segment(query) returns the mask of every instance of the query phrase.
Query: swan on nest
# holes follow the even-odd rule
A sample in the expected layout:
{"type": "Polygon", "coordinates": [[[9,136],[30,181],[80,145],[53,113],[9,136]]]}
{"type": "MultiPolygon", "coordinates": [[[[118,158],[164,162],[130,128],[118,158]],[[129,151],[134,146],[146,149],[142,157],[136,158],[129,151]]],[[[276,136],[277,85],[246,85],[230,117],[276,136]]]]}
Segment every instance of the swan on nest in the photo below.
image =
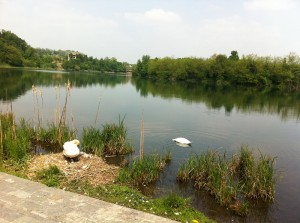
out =
{"type": "Polygon", "coordinates": [[[68,158],[75,158],[79,156],[80,155],[80,151],[78,147],[79,143],[80,144],[79,140],[75,139],[75,140],[65,142],[63,146],[63,155],[68,158]]]}

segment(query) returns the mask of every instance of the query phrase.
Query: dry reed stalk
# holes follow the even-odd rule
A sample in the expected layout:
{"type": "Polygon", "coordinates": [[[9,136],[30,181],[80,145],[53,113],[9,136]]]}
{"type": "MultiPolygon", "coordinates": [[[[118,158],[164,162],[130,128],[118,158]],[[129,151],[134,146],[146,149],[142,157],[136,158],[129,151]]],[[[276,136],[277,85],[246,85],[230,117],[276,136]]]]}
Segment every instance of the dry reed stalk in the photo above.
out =
{"type": "Polygon", "coordinates": [[[32,91],[33,95],[32,93],[33,99],[33,111],[34,109],[33,114],[33,121],[34,131],[35,129],[35,119],[36,113],[35,102],[35,98],[34,97],[36,89],[34,85],[32,85],[32,91]]]}
{"type": "Polygon", "coordinates": [[[141,122],[140,137],[140,160],[142,160],[144,156],[144,125],[143,114],[142,116],[141,122]]]}
{"type": "Polygon", "coordinates": [[[74,120],[74,116],[71,108],[71,115],[72,129],[74,133],[75,131],[74,120]]]}
{"type": "Polygon", "coordinates": [[[41,124],[40,119],[40,113],[39,104],[38,95],[38,91],[36,88],[35,94],[37,106],[37,110],[38,120],[38,126],[37,131],[40,131],[41,124]]]}
{"type": "Polygon", "coordinates": [[[59,144],[62,144],[62,139],[63,135],[62,134],[64,126],[65,128],[66,118],[67,108],[68,98],[70,95],[70,86],[71,86],[69,81],[68,79],[68,84],[66,84],[66,88],[67,90],[65,99],[65,103],[63,109],[60,119],[58,127],[58,140],[59,144]]]}
{"type": "MultiPolygon", "coordinates": [[[[5,99],[6,103],[8,100],[7,92],[7,88],[5,88],[5,99]]],[[[10,112],[9,111],[9,107],[7,103],[6,109],[7,110],[6,113],[10,112]]]]}
{"type": "Polygon", "coordinates": [[[54,121],[55,125],[58,125],[59,123],[60,106],[60,85],[58,88],[56,85],[55,90],[56,106],[54,110],[54,121]]]}
{"type": "Polygon", "coordinates": [[[42,90],[40,90],[40,95],[42,104],[41,107],[42,105],[41,110],[41,125],[43,125],[43,103],[44,105],[43,101],[43,97],[42,90]]]}
{"type": "Polygon", "coordinates": [[[16,138],[16,128],[15,124],[13,111],[12,104],[11,102],[11,108],[12,122],[12,136],[15,141],[16,138]]]}
{"type": "Polygon", "coordinates": [[[96,115],[95,122],[95,126],[96,128],[96,124],[98,119],[100,104],[100,99],[102,98],[99,98],[99,101],[96,115]]]}
{"type": "Polygon", "coordinates": [[[2,165],[4,152],[3,149],[3,137],[2,126],[2,122],[0,117],[0,166],[2,165]]]}

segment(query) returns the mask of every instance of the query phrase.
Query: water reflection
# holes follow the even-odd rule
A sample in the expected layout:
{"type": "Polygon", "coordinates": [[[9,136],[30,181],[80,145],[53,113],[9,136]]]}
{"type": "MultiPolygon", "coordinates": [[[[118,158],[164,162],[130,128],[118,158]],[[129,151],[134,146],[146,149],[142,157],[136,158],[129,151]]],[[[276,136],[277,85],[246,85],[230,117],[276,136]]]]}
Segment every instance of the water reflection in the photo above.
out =
{"type": "MultiPolygon", "coordinates": [[[[87,72],[67,73],[48,72],[12,69],[0,69],[0,108],[0,112],[6,111],[7,106],[1,106],[11,100],[16,117],[24,117],[31,121],[34,114],[34,106],[41,109],[44,124],[53,119],[55,106],[59,108],[64,104],[64,91],[61,91],[61,98],[57,98],[55,86],[62,86],[69,81],[75,88],[71,90],[68,112],[73,114],[79,138],[82,128],[96,124],[95,118],[100,104],[99,116],[97,126],[101,128],[101,124],[118,120],[119,115],[126,115],[126,124],[135,149],[139,149],[140,121],[143,111],[145,123],[145,153],[170,151],[172,155],[172,161],[167,167],[159,182],[152,188],[145,188],[156,197],[171,190],[177,191],[187,197],[192,197],[193,204],[200,210],[222,222],[238,221],[243,222],[272,222],[298,219],[300,214],[292,210],[300,207],[299,174],[300,145],[299,138],[300,93],[292,93],[278,92],[267,89],[263,90],[246,89],[214,88],[202,85],[198,83],[182,82],[153,81],[131,78],[126,76],[87,72]],[[249,147],[260,148],[261,152],[278,156],[278,167],[285,170],[284,179],[278,186],[275,203],[270,206],[262,203],[247,219],[234,217],[224,209],[219,207],[211,197],[205,193],[195,191],[191,185],[187,187],[176,184],[176,172],[180,166],[191,154],[196,155],[209,148],[220,148],[221,153],[225,148],[230,153],[239,148],[244,143],[249,143],[249,147]],[[178,136],[186,136],[193,142],[193,146],[188,148],[181,148],[171,140],[178,136]],[[42,88],[44,104],[39,101],[38,105],[31,92],[33,85],[42,88]],[[102,98],[99,104],[99,94],[102,98]]],[[[44,153],[43,148],[37,145],[36,153],[44,153]]],[[[108,163],[112,161],[107,158],[108,163]]]]}
{"type": "Polygon", "coordinates": [[[224,108],[228,116],[235,109],[242,112],[257,112],[261,113],[278,114],[284,120],[290,117],[300,118],[300,92],[281,92],[268,89],[234,88],[218,88],[202,85],[198,83],[188,82],[153,81],[149,80],[130,78],[119,75],[112,75],[100,73],[84,72],[75,72],[71,73],[57,72],[48,72],[37,70],[15,69],[0,69],[0,75],[1,79],[0,86],[0,100],[5,101],[12,101],[32,89],[32,85],[41,86],[59,86],[63,85],[69,81],[78,88],[83,88],[99,84],[108,87],[112,88],[120,84],[124,84],[130,81],[135,87],[137,91],[141,96],[146,97],[149,95],[156,97],[160,97],[164,99],[171,99],[173,98],[182,100],[187,103],[204,103],[208,108],[217,109],[224,108]]]}
{"type": "Polygon", "coordinates": [[[69,81],[75,86],[79,88],[83,88],[99,84],[108,87],[114,87],[120,84],[126,83],[130,80],[121,75],[112,75],[95,72],[74,72],[70,73],[62,72],[50,72],[37,70],[15,69],[0,69],[0,79],[1,77],[0,86],[0,100],[5,101],[12,101],[23,95],[28,91],[32,89],[32,85],[39,86],[62,86],[69,81]]]}
{"type": "Polygon", "coordinates": [[[290,117],[295,117],[298,119],[300,116],[300,92],[281,92],[270,89],[233,88],[217,88],[209,86],[204,86],[197,83],[183,82],[155,81],[147,81],[140,79],[132,79],[132,83],[135,85],[136,89],[142,96],[147,97],[149,94],[155,97],[158,96],[167,99],[174,98],[178,98],[188,103],[196,103],[203,102],[208,108],[217,109],[224,108],[227,114],[230,115],[234,108],[238,111],[245,112],[253,112],[277,114],[284,120],[290,117]]]}

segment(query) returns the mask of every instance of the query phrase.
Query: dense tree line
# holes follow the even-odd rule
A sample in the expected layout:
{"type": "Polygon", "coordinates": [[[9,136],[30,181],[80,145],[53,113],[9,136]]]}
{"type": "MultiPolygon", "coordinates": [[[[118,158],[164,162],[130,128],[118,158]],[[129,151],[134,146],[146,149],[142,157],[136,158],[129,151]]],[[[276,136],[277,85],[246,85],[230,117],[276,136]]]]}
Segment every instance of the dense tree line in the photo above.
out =
{"type": "Polygon", "coordinates": [[[116,58],[109,58],[99,59],[87,56],[81,53],[74,59],[68,60],[68,55],[73,51],[67,50],[54,50],[48,49],[34,48],[27,44],[26,41],[20,38],[12,32],[4,30],[0,30],[0,65],[5,65],[17,67],[32,67],[46,69],[61,69],[63,68],[69,70],[92,70],[112,72],[125,72],[128,64],[124,63],[118,62],[116,58]]]}
{"type": "Polygon", "coordinates": [[[47,49],[36,49],[27,44],[26,41],[20,38],[13,33],[9,31],[1,30],[0,33],[0,64],[4,65],[3,64],[11,66],[20,67],[34,67],[48,69],[56,69],[58,61],[62,60],[62,51],[55,51],[47,49]]]}
{"type": "Polygon", "coordinates": [[[106,71],[111,72],[126,72],[127,63],[118,62],[116,58],[109,58],[107,57],[103,59],[99,59],[91,57],[87,57],[89,56],[83,54],[79,54],[75,59],[66,60],[62,65],[64,69],[69,70],[94,70],[104,72],[106,71]]]}
{"type": "Polygon", "coordinates": [[[229,85],[234,86],[243,86],[266,87],[284,89],[297,90],[300,86],[300,57],[292,53],[283,58],[276,57],[260,57],[253,55],[244,56],[240,58],[237,51],[232,51],[230,56],[228,57],[222,54],[216,55],[206,59],[200,58],[180,58],[176,59],[168,57],[162,58],[157,58],[151,59],[148,55],[144,56],[139,60],[133,71],[133,75],[139,77],[145,77],[154,79],[183,80],[195,81],[204,84],[220,86],[225,86],[229,85]]]}

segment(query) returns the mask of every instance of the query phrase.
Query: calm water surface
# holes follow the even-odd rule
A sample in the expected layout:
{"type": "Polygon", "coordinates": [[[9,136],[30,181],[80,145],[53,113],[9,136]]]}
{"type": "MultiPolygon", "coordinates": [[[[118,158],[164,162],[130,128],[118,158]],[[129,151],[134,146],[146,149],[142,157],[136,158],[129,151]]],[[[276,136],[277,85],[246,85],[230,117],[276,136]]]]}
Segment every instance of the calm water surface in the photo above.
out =
{"type": "Polygon", "coordinates": [[[2,113],[10,109],[11,103],[17,118],[22,117],[37,124],[37,115],[39,111],[43,125],[56,120],[59,108],[63,107],[66,94],[64,85],[69,80],[73,86],[71,90],[67,108],[68,118],[70,125],[74,124],[80,140],[83,127],[94,125],[100,128],[105,123],[118,122],[119,117],[125,116],[125,124],[128,128],[131,142],[137,151],[134,156],[138,155],[140,127],[140,121],[143,116],[145,129],[145,153],[171,151],[173,159],[154,188],[151,192],[153,196],[160,196],[171,191],[175,191],[186,197],[192,197],[193,205],[211,217],[221,222],[300,222],[300,139],[300,93],[283,93],[242,89],[219,89],[205,88],[193,83],[154,82],[134,79],[126,76],[83,72],[79,73],[61,73],[23,70],[1,69],[0,74],[0,109],[2,113]],[[271,204],[260,204],[249,217],[241,218],[233,216],[224,209],[219,207],[212,198],[205,193],[197,191],[187,185],[180,185],[176,183],[176,172],[179,166],[191,155],[203,152],[210,148],[217,148],[221,151],[225,150],[231,153],[238,151],[243,144],[277,157],[276,168],[282,172],[282,179],[277,185],[275,202],[271,204]],[[192,141],[192,147],[182,149],[170,140],[177,137],[185,137],[192,141]],[[32,92],[32,84],[43,93],[35,96],[32,92]]]}

